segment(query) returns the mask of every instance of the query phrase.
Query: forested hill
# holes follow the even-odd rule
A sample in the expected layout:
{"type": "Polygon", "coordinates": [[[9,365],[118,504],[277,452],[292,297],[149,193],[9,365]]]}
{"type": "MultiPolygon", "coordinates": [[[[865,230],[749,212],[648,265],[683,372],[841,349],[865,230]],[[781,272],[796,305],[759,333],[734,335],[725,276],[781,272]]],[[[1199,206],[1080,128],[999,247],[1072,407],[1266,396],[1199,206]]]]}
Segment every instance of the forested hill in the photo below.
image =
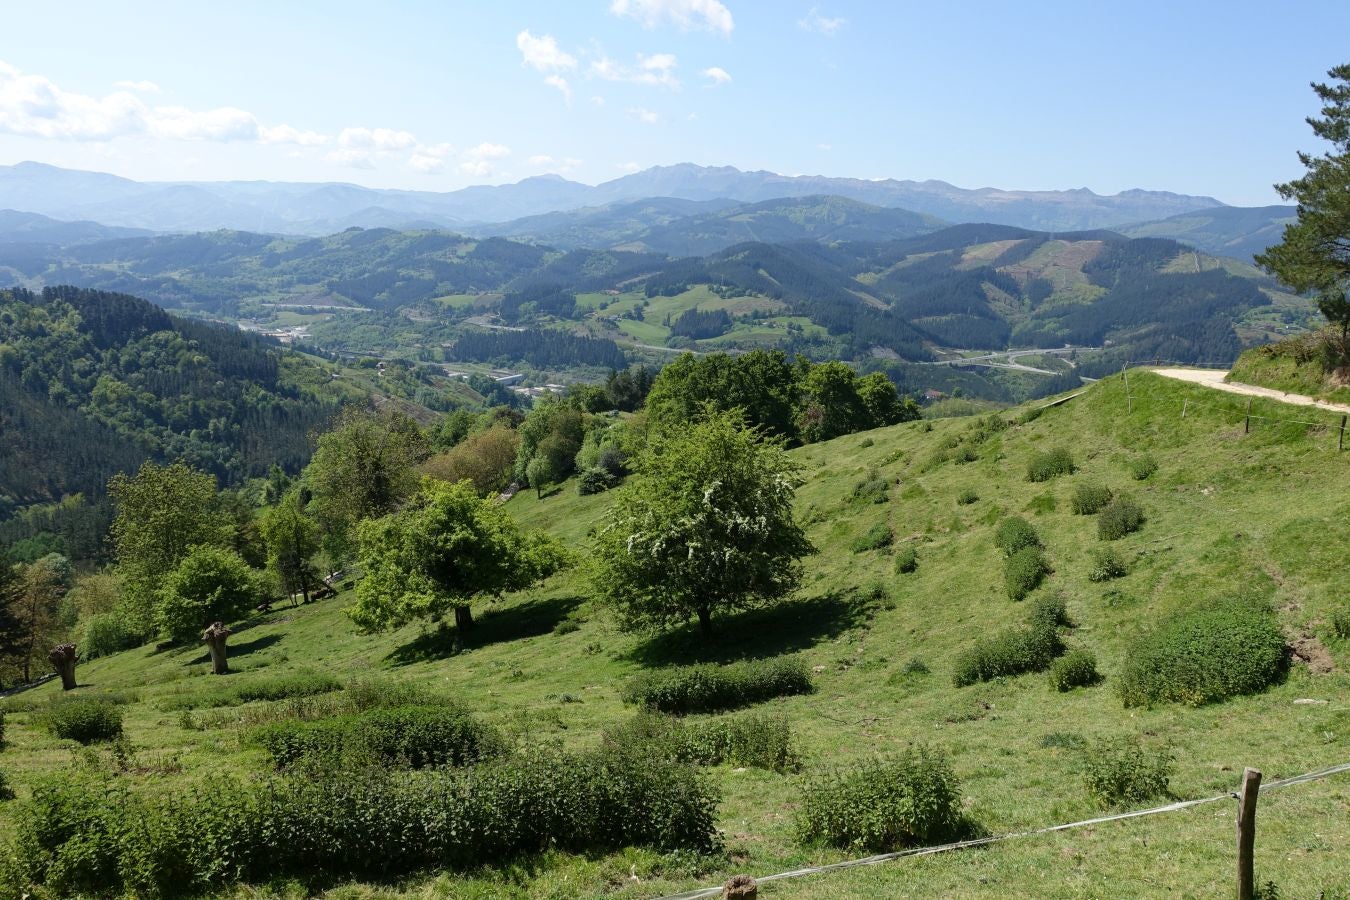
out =
{"type": "Polygon", "coordinates": [[[214,474],[225,485],[265,473],[274,462],[294,471],[309,458],[309,432],[327,422],[338,407],[330,395],[297,385],[309,374],[329,378],[313,362],[271,340],[230,327],[175,317],[146,301],[125,295],[57,286],[35,293],[22,290],[0,291],[0,517],[0,524],[25,507],[52,503],[79,492],[96,508],[113,473],[133,471],[145,460],[182,461],[214,474]]]}

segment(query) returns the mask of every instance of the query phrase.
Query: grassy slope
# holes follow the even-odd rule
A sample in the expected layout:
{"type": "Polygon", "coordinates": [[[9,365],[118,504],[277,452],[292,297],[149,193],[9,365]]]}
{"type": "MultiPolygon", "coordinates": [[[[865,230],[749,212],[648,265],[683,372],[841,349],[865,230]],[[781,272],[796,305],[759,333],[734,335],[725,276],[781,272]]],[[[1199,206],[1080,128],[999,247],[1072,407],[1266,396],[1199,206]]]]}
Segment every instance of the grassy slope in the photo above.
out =
{"type": "Polygon", "coordinates": [[[1333,402],[1350,402],[1350,384],[1346,383],[1347,372],[1328,373],[1325,367],[1323,351],[1318,342],[1331,339],[1332,330],[1327,330],[1300,335],[1273,345],[1253,348],[1242,353],[1231,369],[1230,380],[1267,387],[1287,392],[1304,394],[1333,402]]]}
{"type": "MultiPolygon", "coordinates": [[[[1135,733],[1176,750],[1175,794],[1194,798],[1232,789],[1244,764],[1261,767],[1269,780],[1350,759],[1350,646],[1333,641],[1324,622],[1333,603],[1345,601],[1340,581],[1350,534],[1350,497],[1326,488],[1350,475],[1350,453],[1337,456],[1327,436],[1289,425],[1241,433],[1242,399],[1140,373],[1130,378],[1135,413],[1127,417],[1120,380],[1105,380],[1080,397],[979,446],[976,463],[933,463],[934,451],[973,430],[973,419],[908,424],[793,451],[810,474],[799,501],[817,547],[800,598],[782,609],[722,620],[722,638],[707,646],[683,634],[655,640],[621,635],[587,602],[581,573],[564,574],[537,591],[486,609],[466,651],[453,656],[447,639],[412,627],[374,638],[354,635],[340,614],[347,598],[265,616],[232,640],[239,681],[303,667],[345,675],[377,672],[436,685],[529,740],[587,746],[605,724],[631,714],[618,700],[619,681],[643,665],[800,651],[817,672],[818,692],[765,705],[790,717],[810,765],[845,765],[921,741],[947,750],[963,782],[969,813],[993,833],[1035,827],[1091,816],[1072,751],[1041,746],[1052,731],[1086,737],[1135,733]],[[1201,709],[1123,710],[1111,689],[1128,641],[1163,614],[1245,587],[1272,597],[1287,628],[1326,640],[1339,671],[1317,677],[1296,665],[1287,682],[1262,695],[1201,709]],[[953,657],[980,634],[1022,621],[1026,610],[1003,595],[992,524],[1008,512],[1028,515],[1044,535],[1055,570],[1045,589],[1065,590],[1078,626],[1068,641],[1096,651],[1106,684],[1064,695],[1050,693],[1041,674],[957,689],[949,683],[953,657]],[[1131,575],[1103,586],[1086,581],[1089,551],[1097,544],[1094,520],[1071,515],[1067,499],[1078,479],[1099,480],[1140,500],[1150,517],[1143,530],[1116,545],[1131,561],[1131,575]],[[896,577],[886,553],[851,554],[848,542],[880,520],[920,548],[918,572],[896,577]],[[1056,445],[1070,445],[1082,473],[1043,485],[1023,479],[1029,454],[1056,445]],[[873,468],[898,481],[885,504],[856,506],[846,498],[873,468]],[[1149,482],[1131,481],[1124,462],[1147,450],[1161,465],[1149,482]],[[902,679],[897,670],[914,656],[931,666],[931,675],[902,679]],[[579,631],[556,637],[550,630],[565,615],[585,619],[579,631]],[[859,589],[881,584],[889,598],[868,604],[859,589]],[[975,504],[958,507],[954,496],[968,486],[981,495],[975,504]],[[1183,398],[1192,400],[1187,420],[1178,418],[1183,398]],[[1296,705],[1305,696],[1331,704],[1296,705]]],[[[763,896],[1213,896],[1230,890],[1233,808],[1226,803],[1144,820],[1010,842],[989,849],[819,876],[764,887],[763,896]]],[[[719,815],[732,858],[702,873],[641,852],[587,860],[550,856],[534,866],[467,878],[440,877],[391,888],[344,888],[340,896],[595,896],[652,896],[746,871],[760,874],[851,855],[797,847],[791,829],[798,788],[792,777],[723,768],[715,774],[725,792],[719,815]]],[[[136,651],[81,666],[80,680],[101,689],[138,689],[143,700],[129,708],[128,730],[142,764],[152,767],[178,757],[192,778],[225,769],[259,770],[263,762],[228,727],[189,731],[155,699],[209,682],[203,653],[136,651]]],[[[1307,896],[1345,881],[1344,847],[1350,844],[1350,780],[1341,777],[1262,797],[1257,877],[1276,880],[1288,896],[1307,896]]],[[[609,504],[606,496],[580,497],[570,488],[540,501],[526,491],[509,503],[514,515],[579,547],[609,504]]],[[[73,751],[27,726],[23,714],[11,715],[11,746],[0,759],[23,795],[35,774],[68,765],[73,751]]]]}

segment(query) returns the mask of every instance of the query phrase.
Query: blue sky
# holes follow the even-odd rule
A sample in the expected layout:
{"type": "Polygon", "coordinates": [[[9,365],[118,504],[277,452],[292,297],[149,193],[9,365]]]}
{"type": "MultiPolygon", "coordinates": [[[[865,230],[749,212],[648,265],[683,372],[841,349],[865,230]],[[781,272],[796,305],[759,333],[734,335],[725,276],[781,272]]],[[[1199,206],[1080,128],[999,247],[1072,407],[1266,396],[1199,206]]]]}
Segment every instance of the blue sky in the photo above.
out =
{"type": "Polygon", "coordinates": [[[680,162],[867,178],[941,179],[963,187],[1118,190],[1139,187],[1208,195],[1243,206],[1278,202],[1270,183],[1298,175],[1297,149],[1318,149],[1303,118],[1318,111],[1309,83],[1350,58],[1350,3],[1075,3],[745,2],[741,0],[602,0],[396,3],[272,2],[6,4],[0,52],[0,165],[28,159],[146,179],[338,180],[378,187],[444,190],[553,172],[594,184],[646,166],[680,162]]]}

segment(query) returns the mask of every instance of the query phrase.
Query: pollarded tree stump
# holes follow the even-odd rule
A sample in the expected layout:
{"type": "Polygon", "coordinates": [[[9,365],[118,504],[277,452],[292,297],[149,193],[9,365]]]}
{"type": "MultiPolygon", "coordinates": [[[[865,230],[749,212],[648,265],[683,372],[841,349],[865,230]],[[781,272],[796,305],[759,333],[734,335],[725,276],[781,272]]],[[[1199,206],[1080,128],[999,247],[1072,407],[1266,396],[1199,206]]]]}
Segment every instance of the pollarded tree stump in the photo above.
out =
{"type": "Polygon", "coordinates": [[[64,643],[53,648],[48,655],[50,661],[61,678],[63,690],[69,691],[76,687],[75,667],[77,660],[77,648],[75,644],[69,643],[64,643]]]}
{"type": "Polygon", "coordinates": [[[745,874],[740,874],[734,876],[724,884],[722,896],[723,900],[755,900],[757,896],[757,883],[753,877],[745,874]]]}
{"type": "Polygon", "coordinates": [[[228,636],[233,632],[221,622],[215,622],[203,632],[203,641],[207,644],[212,665],[212,674],[219,675],[228,674],[227,648],[226,643],[228,636]]]}

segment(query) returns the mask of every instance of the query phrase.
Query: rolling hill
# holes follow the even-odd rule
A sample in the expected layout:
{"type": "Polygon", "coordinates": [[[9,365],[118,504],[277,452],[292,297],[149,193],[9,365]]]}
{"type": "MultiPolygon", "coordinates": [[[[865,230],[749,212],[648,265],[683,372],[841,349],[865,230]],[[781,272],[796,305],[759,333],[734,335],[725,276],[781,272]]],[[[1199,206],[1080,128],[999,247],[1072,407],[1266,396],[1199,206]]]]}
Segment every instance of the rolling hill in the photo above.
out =
{"type": "Polygon", "coordinates": [[[1211,254],[1251,262],[1253,257],[1281,240],[1284,226],[1295,220],[1296,206],[1276,206],[1252,208],[1220,207],[1183,213],[1160,220],[1126,225],[1115,229],[1130,237],[1160,237],[1178,240],[1211,254]]]}

